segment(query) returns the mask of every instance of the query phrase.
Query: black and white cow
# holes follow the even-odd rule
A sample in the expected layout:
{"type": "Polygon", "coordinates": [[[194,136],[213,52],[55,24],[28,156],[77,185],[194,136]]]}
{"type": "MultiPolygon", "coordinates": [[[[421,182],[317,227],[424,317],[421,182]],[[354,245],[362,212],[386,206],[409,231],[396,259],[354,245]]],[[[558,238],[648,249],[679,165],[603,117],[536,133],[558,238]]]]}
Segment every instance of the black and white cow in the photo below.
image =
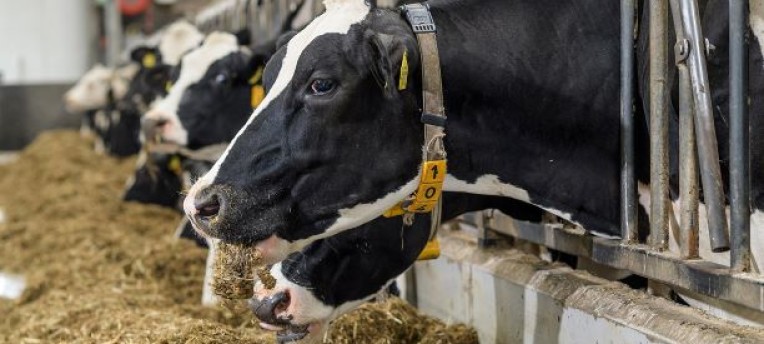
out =
{"type": "MultiPolygon", "coordinates": [[[[419,62],[416,40],[400,13],[371,9],[362,1],[326,1],[327,11],[278,51],[265,70],[265,84],[270,91],[213,169],[194,185],[184,203],[185,211],[200,232],[225,241],[255,244],[270,262],[276,262],[316,241],[368,223],[415,190],[421,158],[422,126],[419,120],[419,62]],[[407,89],[399,90],[384,85],[397,85],[404,51],[410,64],[407,89]]],[[[448,122],[446,126],[449,172],[443,189],[449,192],[508,197],[537,206],[601,234],[618,235],[618,184],[620,159],[618,150],[619,14],[617,2],[463,1],[431,1],[438,32],[448,122]]],[[[285,306],[271,307],[277,314],[266,319],[291,318],[290,324],[305,325],[322,318],[315,315],[342,311],[317,301],[295,301],[293,292],[285,306]]],[[[761,52],[757,42],[751,42],[751,108],[753,128],[761,128],[762,106],[761,52]]],[[[711,71],[716,104],[725,104],[723,72],[711,71]]],[[[764,189],[754,168],[752,196],[759,210],[764,189]]],[[[641,105],[638,112],[638,140],[646,143],[646,122],[641,105]]],[[[760,166],[762,146],[759,140],[753,140],[752,166],[760,166]]],[[[270,298],[269,306],[285,304],[276,295],[260,290],[260,303],[270,298]]],[[[637,165],[647,166],[647,151],[642,146],[637,153],[637,165]]],[[[718,105],[717,123],[725,121],[727,108],[718,105]]],[[[725,40],[726,27],[710,26],[718,31],[715,39],[725,40]]],[[[649,180],[645,169],[639,169],[639,178],[644,184],[649,180]]],[[[717,132],[721,143],[727,139],[723,124],[717,132]]],[[[710,0],[706,7],[718,9],[725,3],[710,0]]],[[[761,257],[761,245],[754,245],[754,257],[761,257]]],[[[753,230],[753,242],[760,242],[759,231],[753,230]]],[[[756,210],[753,225],[761,227],[756,210]]],[[[286,276],[277,263],[274,272],[286,276]]],[[[719,43],[718,57],[726,53],[719,43]]]]}

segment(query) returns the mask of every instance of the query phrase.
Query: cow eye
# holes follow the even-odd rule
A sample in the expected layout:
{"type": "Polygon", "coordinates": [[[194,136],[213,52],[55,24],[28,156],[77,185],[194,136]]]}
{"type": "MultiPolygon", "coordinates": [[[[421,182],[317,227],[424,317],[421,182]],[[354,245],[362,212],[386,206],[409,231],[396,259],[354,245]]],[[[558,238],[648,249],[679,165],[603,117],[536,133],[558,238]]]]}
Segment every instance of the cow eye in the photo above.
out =
{"type": "Polygon", "coordinates": [[[330,92],[335,88],[335,84],[332,80],[326,79],[315,79],[311,84],[310,88],[313,95],[324,95],[330,92]]]}
{"type": "Polygon", "coordinates": [[[215,84],[221,85],[225,85],[228,84],[229,80],[229,79],[228,75],[227,75],[223,73],[216,75],[216,77],[214,79],[215,84]]]}

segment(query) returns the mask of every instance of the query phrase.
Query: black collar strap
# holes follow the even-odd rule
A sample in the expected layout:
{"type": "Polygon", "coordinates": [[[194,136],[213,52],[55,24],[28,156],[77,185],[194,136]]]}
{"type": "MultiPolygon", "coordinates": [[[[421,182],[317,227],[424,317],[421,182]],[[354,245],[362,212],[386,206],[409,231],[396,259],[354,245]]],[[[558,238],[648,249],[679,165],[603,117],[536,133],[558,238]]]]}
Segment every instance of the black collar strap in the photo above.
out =
{"type": "Polygon", "coordinates": [[[422,72],[423,107],[421,117],[424,128],[423,162],[421,168],[419,185],[414,193],[384,214],[387,218],[404,214],[404,222],[410,225],[413,220],[413,213],[431,213],[431,237],[418,259],[433,259],[439,256],[439,245],[435,237],[436,232],[440,225],[442,202],[441,194],[446,174],[446,154],[443,142],[446,119],[443,97],[440,63],[437,45],[436,26],[429,9],[429,5],[421,3],[400,6],[415,34],[418,42],[421,60],[422,72]]]}

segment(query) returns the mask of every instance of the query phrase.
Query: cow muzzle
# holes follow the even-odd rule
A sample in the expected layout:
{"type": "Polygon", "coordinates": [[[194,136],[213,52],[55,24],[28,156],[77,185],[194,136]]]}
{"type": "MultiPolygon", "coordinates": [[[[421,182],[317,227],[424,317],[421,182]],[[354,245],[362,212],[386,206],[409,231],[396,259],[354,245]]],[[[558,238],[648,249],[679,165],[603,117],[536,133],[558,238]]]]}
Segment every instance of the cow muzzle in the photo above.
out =
{"type": "Polygon", "coordinates": [[[265,329],[277,332],[277,339],[278,343],[289,343],[303,340],[311,334],[316,332],[319,327],[310,324],[298,325],[292,323],[293,316],[287,312],[291,301],[289,291],[283,291],[258,299],[256,296],[249,300],[249,307],[260,322],[260,326],[265,329]]]}

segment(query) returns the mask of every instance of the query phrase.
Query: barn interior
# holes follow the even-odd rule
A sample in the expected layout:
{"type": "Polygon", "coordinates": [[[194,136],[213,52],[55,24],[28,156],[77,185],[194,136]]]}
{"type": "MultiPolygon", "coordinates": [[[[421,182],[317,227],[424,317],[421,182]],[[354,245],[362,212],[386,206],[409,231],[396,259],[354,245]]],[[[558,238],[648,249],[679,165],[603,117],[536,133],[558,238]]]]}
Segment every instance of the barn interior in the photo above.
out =
{"type": "MultiPolygon", "coordinates": [[[[452,24],[438,6],[477,4],[479,0],[430,0],[433,9],[408,0],[0,0],[0,209],[0,343],[727,343],[764,343],[764,226],[760,206],[758,117],[764,116],[764,66],[758,38],[764,36],[764,0],[618,0],[604,7],[618,10],[613,45],[596,51],[595,57],[606,55],[614,70],[600,92],[614,94],[613,111],[616,184],[608,202],[616,212],[615,234],[592,229],[575,213],[589,204],[565,212],[543,204],[495,174],[486,192],[440,180],[435,202],[425,211],[415,211],[417,193],[346,231],[360,233],[370,221],[400,221],[399,252],[369,239],[341,246],[343,238],[332,233],[272,261],[254,242],[235,242],[209,234],[214,222],[201,224],[195,186],[216,172],[262,103],[271,106],[269,68],[281,68],[293,36],[341,3],[397,13],[413,27],[414,49],[426,50],[424,35],[438,36],[452,24]],[[440,222],[447,192],[508,197],[525,205],[504,211],[468,202],[470,211],[440,222]],[[245,110],[233,123],[190,128],[188,98],[218,101],[209,118],[245,110]],[[377,283],[374,275],[412,254],[403,230],[426,216],[429,235],[402,270],[377,283]],[[310,304],[317,320],[303,325],[276,314],[310,304]],[[247,59],[246,75],[209,73],[232,57],[247,59]],[[227,94],[201,90],[192,83],[223,83],[227,94]],[[419,19],[433,21],[439,30],[416,32],[419,19]],[[166,127],[174,123],[185,127],[177,140],[166,127]],[[203,65],[190,62],[202,55],[216,57],[203,65]],[[368,271],[346,271],[353,263],[368,271]],[[286,296],[273,292],[287,285],[286,296]],[[344,263],[334,267],[333,253],[344,263]],[[270,318],[259,310],[270,305],[270,318]],[[650,117],[642,131],[639,119],[650,117]]],[[[420,54],[407,50],[401,63],[391,65],[396,91],[425,86],[433,66],[422,53],[423,76],[409,74],[420,54]]],[[[441,125],[425,91],[420,91],[422,124],[444,128],[445,134],[428,137],[442,144],[449,133],[448,113],[459,111],[446,105],[441,125]]],[[[559,4],[514,0],[503,4],[553,13],[559,4]]],[[[430,157],[427,139],[416,186],[424,186],[428,164],[446,160],[430,157]]],[[[509,65],[529,68],[532,63],[505,63],[488,51],[483,72],[509,65]]],[[[438,40],[441,60],[453,58],[448,49],[485,50],[468,43],[446,47],[438,40]]],[[[541,195],[574,193],[549,179],[541,195]]],[[[553,47],[569,58],[591,47],[553,47]]],[[[442,105],[459,93],[439,83],[442,105]]],[[[571,146],[579,144],[572,134],[547,132],[545,138],[569,137],[571,146]]],[[[594,179],[601,172],[582,164],[572,179],[587,170],[594,179]]],[[[510,40],[536,48],[543,43],[524,38],[510,40]]],[[[458,23],[470,28],[481,27],[477,20],[458,23]]],[[[501,107],[513,108],[512,94],[501,107]]],[[[513,17],[514,22],[542,19],[513,17]]],[[[443,74],[454,68],[445,63],[443,74]]]]}

